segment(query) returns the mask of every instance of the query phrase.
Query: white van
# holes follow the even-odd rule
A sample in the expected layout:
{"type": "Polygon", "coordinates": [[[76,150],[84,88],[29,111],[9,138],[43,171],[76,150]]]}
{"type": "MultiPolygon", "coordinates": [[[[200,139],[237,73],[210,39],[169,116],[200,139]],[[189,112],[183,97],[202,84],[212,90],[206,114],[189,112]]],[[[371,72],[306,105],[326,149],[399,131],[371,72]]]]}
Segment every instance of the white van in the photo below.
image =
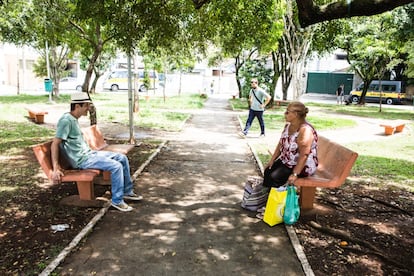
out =
{"type": "MultiPolygon", "coordinates": [[[[103,84],[103,88],[111,90],[111,91],[126,90],[128,89],[128,70],[124,69],[119,69],[121,70],[116,70],[111,72],[103,84]]],[[[140,92],[144,92],[148,90],[144,84],[144,69],[139,69],[138,71],[133,71],[137,80],[137,84],[140,92]]],[[[153,70],[148,71],[150,81],[150,85],[149,89],[157,89],[159,81],[157,72],[153,70]]]]}
{"type": "MultiPolygon", "coordinates": [[[[382,99],[382,102],[390,105],[393,104],[400,104],[405,98],[405,93],[402,92],[402,81],[393,81],[383,80],[381,81],[377,80],[373,80],[368,88],[365,98],[365,102],[370,102],[379,103],[380,99],[382,99]],[[379,88],[381,83],[381,89],[379,88]]],[[[355,89],[351,91],[346,100],[347,103],[358,103],[361,96],[364,83],[360,83],[355,89]]]]}

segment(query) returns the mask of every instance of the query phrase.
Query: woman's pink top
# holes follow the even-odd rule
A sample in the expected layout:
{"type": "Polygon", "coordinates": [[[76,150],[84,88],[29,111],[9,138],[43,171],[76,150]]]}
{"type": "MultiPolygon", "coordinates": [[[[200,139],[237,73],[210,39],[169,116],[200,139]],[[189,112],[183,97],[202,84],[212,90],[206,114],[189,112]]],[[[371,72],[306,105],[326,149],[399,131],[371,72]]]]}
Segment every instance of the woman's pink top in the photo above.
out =
{"type": "Polygon", "coordinates": [[[299,148],[297,142],[297,138],[299,134],[299,130],[302,127],[307,127],[311,128],[314,138],[312,142],[311,148],[306,161],[305,165],[299,176],[308,176],[314,174],[318,165],[317,150],[317,146],[318,136],[313,126],[307,122],[303,123],[298,130],[289,136],[288,131],[290,123],[286,124],[280,138],[281,150],[280,159],[287,167],[292,168],[296,165],[299,155],[299,148]]]}

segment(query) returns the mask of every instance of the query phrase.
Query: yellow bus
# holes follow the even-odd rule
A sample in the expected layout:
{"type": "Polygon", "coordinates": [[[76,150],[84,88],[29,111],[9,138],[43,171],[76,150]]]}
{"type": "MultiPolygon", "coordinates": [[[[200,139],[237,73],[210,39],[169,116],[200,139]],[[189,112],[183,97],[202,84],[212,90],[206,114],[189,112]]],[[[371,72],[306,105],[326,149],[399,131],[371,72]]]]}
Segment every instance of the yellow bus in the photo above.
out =
{"type": "MultiPolygon", "coordinates": [[[[373,80],[370,84],[365,97],[365,102],[370,102],[379,103],[380,99],[382,99],[382,103],[390,104],[400,104],[405,98],[405,93],[402,92],[402,86],[401,81],[385,81],[373,80]],[[381,84],[381,89],[379,88],[381,84]]],[[[363,82],[357,86],[357,88],[351,91],[346,100],[347,103],[358,103],[361,96],[363,87],[363,82]]]]}
{"type": "MultiPolygon", "coordinates": [[[[111,91],[126,90],[128,89],[128,70],[124,69],[119,69],[121,70],[116,70],[111,72],[106,79],[103,84],[103,88],[111,90],[111,91]]],[[[133,72],[135,75],[137,82],[138,88],[140,92],[146,92],[147,88],[144,84],[144,72],[143,68],[133,72]]],[[[156,71],[152,70],[148,70],[149,78],[149,89],[157,89],[159,84],[158,75],[156,71]]],[[[134,77],[133,80],[134,82],[134,77]]]]}

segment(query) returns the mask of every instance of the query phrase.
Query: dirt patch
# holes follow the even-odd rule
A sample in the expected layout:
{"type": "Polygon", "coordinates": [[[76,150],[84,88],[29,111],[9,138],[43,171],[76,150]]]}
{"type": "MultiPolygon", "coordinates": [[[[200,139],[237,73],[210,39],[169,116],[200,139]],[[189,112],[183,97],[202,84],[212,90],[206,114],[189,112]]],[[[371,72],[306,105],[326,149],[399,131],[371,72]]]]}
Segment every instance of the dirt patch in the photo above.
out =
{"type": "MultiPolygon", "coordinates": [[[[63,198],[78,194],[75,183],[63,183],[59,185],[50,185],[40,169],[38,163],[32,153],[31,149],[27,148],[22,155],[8,161],[9,172],[2,176],[2,181],[10,182],[22,187],[15,191],[1,191],[0,216],[1,221],[0,232],[0,260],[1,266],[0,275],[38,275],[57,254],[72,241],[72,240],[98,212],[100,208],[84,208],[61,205],[60,202],[63,198]],[[68,224],[70,228],[60,232],[56,232],[51,229],[51,225],[68,224]]],[[[134,172],[156,149],[160,143],[156,141],[142,143],[128,154],[131,164],[131,171],[134,172]]],[[[95,185],[95,196],[109,198],[110,186],[95,185]]],[[[124,142],[114,140],[112,142],[124,142]]]]}
{"type": "Polygon", "coordinates": [[[316,275],[414,275],[414,257],[413,253],[414,243],[414,194],[391,186],[379,189],[355,182],[343,186],[339,189],[321,191],[318,196],[315,210],[303,214],[299,222],[296,226],[296,232],[308,259],[316,275]]]}

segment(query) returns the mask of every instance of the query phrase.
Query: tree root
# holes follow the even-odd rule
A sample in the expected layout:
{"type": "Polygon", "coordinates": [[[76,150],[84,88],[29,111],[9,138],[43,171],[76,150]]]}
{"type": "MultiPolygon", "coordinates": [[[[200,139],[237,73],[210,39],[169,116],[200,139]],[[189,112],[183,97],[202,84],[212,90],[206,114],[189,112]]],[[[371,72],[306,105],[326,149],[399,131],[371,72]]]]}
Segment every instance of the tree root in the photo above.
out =
{"type": "Polygon", "coordinates": [[[332,206],[333,206],[338,209],[338,208],[347,212],[349,212],[344,206],[340,204],[329,200],[325,198],[320,198],[319,200],[324,202],[332,206]]]}
{"type": "MultiPolygon", "coordinates": [[[[314,221],[310,221],[309,224],[311,227],[321,232],[342,240],[344,240],[360,245],[369,249],[370,253],[378,257],[384,261],[392,265],[401,269],[406,270],[406,266],[396,261],[381,253],[381,250],[377,248],[371,244],[363,240],[356,238],[351,237],[351,235],[345,231],[322,226],[314,221]]],[[[358,250],[355,248],[349,248],[353,250],[358,250]]],[[[344,247],[345,249],[348,247],[344,247]]]]}
{"type": "Polygon", "coordinates": [[[370,196],[364,195],[357,195],[362,198],[367,198],[372,200],[376,202],[386,206],[397,210],[411,217],[414,215],[410,212],[406,210],[402,209],[399,207],[384,201],[376,199],[370,196]]]}
{"type": "MultiPolygon", "coordinates": [[[[390,203],[377,199],[367,195],[355,194],[359,197],[363,198],[367,198],[375,202],[383,205],[398,211],[411,217],[413,217],[413,216],[412,212],[408,211],[390,203]]],[[[349,213],[350,211],[342,205],[338,203],[331,201],[324,197],[320,197],[319,200],[324,202],[330,205],[335,207],[335,208],[343,210],[349,213]]]]}

